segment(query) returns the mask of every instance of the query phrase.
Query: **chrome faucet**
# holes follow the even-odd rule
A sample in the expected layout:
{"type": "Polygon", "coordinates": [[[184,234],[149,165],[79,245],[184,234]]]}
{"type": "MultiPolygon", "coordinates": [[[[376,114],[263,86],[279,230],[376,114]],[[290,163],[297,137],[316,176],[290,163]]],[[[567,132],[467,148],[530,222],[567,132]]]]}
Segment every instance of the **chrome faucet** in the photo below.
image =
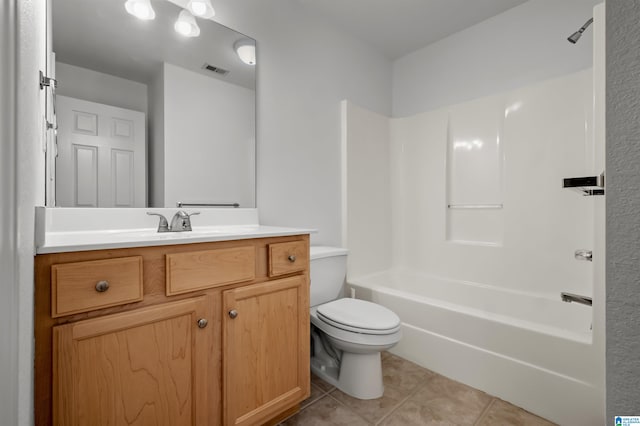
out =
{"type": "Polygon", "coordinates": [[[200,214],[200,212],[194,212],[189,214],[182,210],[179,210],[173,217],[170,226],[165,216],[159,213],[151,212],[147,212],[147,215],[152,215],[159,216],[159,223],[158,227],[157,232],[161,233],[168,232],[175,232],[192,231],[191,223],[190,218],[191,216],[200,214]]]}
{"type": "Polygon", "coordinates": [[[201,212],[194,212],[189,214],[182,210],[181,210],[176,213],[172,219],[170,227],[170,231],[173,232],[192,231],[190,216],[197,215],[201,212]]]}

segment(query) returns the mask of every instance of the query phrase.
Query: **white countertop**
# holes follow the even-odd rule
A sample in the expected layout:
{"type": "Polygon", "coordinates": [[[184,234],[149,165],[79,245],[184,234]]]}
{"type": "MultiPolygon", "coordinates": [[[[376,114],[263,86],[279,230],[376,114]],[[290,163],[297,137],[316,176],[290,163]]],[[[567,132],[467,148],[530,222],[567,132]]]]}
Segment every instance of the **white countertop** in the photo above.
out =
{"type": "Polygon", "coordinates": [[[158,218],[146,215],[147,210],[157,212],[165,215],[169,221],[177,209],[73,209],[36,207],[36,253],[40,254],[121,248],[183,244],[307,234],[316,232],[314,229],[259,225],[257,219],[257,211],[253,209],[197,209],[202,213],[192,218],[192,231],[157,233],[158,218]]]}

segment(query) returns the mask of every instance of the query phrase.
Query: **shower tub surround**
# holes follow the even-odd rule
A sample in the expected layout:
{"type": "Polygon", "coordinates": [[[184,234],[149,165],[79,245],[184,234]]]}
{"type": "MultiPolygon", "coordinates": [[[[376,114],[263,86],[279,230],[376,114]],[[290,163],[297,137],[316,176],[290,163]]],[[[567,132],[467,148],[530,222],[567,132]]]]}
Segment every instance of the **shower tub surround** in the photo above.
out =
{"type": "Polygon", "coordinates": [[[355,290],[356,297],[378,303],[398,313],[403,324],[403,338],[392,352],[448,377],[476,387],[560,424],[597,424],[599,391],[589,382],[590,370],[596,361],[592,348],[591,309],[583,305],[565,304],[559,300],[473,283],[445,279],[402,271],[387,271],[350,281],[348,287],[355,290]]]}
{"type": "Polygon", "coordinates": [[[594,244],[603,228],[594,225],[599,200],[562,189],[562,177],[594,175],[603,147],[594,134],[593,70],[589,69],[529,86],[403,118],[387,118],[345,102],[343,106],[343,182],[344,246],[350,250],[347,284],[359,298],[373,301],[394,310],[403,320],[403,339],[391,352],[451,378],[483,390],[560,424],[600,425],[603,421],[603,339],[592,307],[561,302],[562,291],[593,297],[594,291],[594,263],[574,260],[575,249],[597,249],[594,244]]]}

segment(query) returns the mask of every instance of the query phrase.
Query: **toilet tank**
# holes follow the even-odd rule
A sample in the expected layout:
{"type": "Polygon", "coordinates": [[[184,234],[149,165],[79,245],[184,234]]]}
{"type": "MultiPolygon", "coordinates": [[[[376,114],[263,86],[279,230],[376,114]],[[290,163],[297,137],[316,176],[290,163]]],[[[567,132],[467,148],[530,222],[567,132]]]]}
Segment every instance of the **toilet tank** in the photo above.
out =
{"type": "Polygon", "coordinates": [[[312,246],[310,250],[310,306],[316,306],[343,297],[343,292],[346,275],[347,257],[348,249],[332,247],[312,246]]]}

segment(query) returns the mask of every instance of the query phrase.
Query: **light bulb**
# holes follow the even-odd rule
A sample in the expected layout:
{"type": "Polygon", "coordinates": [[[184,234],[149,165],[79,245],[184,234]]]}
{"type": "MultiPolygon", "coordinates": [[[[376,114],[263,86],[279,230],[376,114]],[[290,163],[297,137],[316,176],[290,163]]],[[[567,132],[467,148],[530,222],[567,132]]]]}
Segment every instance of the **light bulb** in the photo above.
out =
{"type": "Polygon", "coordinates": [[[200,30],[193,15],[187,10],[182,10],[179,15],[179,16],[174,25],[175,31],[184,36],[189,37],[196,37],[200,35],[200,30]]]}
{"type": "Polygon", "coordinates": [[[213,17],[215,13],[210,0],[190,0],[187,2],[186,9],[188,10],[195,16],[202,18],[209,19],[213,17]]]}
{"type": "Polygon", "coordinates": [[[180,21],[177,21],[175,24],[174,29],[179,33],[185,36],[189,36],[191,32],[191,27],[188,23],[180,21]]]}
{"type": "Polygon", "coordinates": [[[134,14],[141,19],[147,19],[150,14],[149,8],[143,3],[136,3],[134,6],[134,14]]]}
{"type": "Polygon", "coordinates": [[[193,1],[191,4],[191,10],[193,14],[197,16],[201,16],[205,14],[207,10],[207,4],[201,1],[193,1]]]}
{"type": "Polygon", "coordinates": [[[151,20],[155,18],[155,12],[151,5],[150,0],[127,0],[125,4],[125,8],[128,13],[142,20],[151,20]]]}

